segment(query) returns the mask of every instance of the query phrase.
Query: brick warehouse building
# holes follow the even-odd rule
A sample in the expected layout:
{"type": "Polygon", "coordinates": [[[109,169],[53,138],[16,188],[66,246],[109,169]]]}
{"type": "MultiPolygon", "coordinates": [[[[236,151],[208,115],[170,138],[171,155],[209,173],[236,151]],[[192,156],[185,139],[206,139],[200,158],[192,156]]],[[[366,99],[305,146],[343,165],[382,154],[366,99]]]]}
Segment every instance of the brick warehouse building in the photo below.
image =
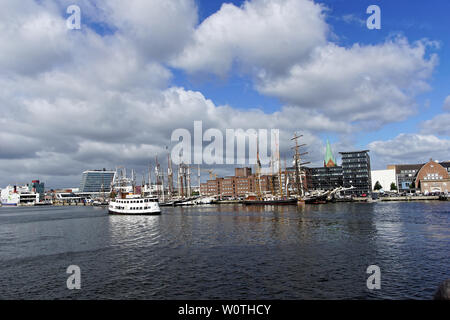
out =
{"type": "Polygon", "coordinates": [[[447,166],[445,167],[441,164],[430,159],[430,161],[422,166],[415,176],[415,181],[414,181],[416,190],[420,189],[421,193],[431,193],[435,192],[444,193],[448,193],[450,190],[450,177],[449,172],[450,162],[443,163],[447,166]]]}
{"type": "MultiPolygon", "coordinates": [[[[205,183],[201,183],[200,189],[202,195],[213,196],[218,196],[230,198],[239,198],[257,192],[257,179],[255,174],[253,174],[251,168],[246,167],[244,168],[235,168],[235,175],[222,178],[217,178],[214,180],[209,180],[205,183]]],[[[260,179],[261,191],[263,193],[277,193],[279,189],[279,177],[277,173],[272,175],[261,175],[260,179]]],[[[281,172],[281,182],[283,185],[283,192],[286,197],[286,180],[288,183],[288,188],[291,195],[295,190],[295,168],[287,168],[281,172]],[[288,179],[285,178],[287,173],[288,179]]],[[[307,183],[305,177],[302,177],[304,188],[307,188],[307,183]]]]}
{"type": "MultiPolygon", "coordinates": [[[[416,182],[418,173],[425,164],[421,163],[422,164],[406,164],[388,165],[387,168],[395,170],[395,174],[396,184],[398,187],[399,192],[410,192],[412,188],[410,187],[416,188],[416,182]]],[[[446,169],[450,175],[450,161],[439,162],[439,165],[446,169]]]]}

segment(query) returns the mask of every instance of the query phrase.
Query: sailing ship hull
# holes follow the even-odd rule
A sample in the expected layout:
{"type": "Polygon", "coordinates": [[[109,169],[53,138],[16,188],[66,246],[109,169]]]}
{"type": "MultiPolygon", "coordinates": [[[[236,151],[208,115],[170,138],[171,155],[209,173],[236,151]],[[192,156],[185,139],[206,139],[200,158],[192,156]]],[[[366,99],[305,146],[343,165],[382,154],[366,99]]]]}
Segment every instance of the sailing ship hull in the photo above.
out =
{"type": "Polygon", "coordinates": [[[316,197],[308,198],[304,200],[305,204],[326,204],[328,201],[326,196],[320,196],[316,197]]]}
{"type": "Polygon", "coordinates": [[[281,200],[245,200],[242,202],[246,205],[290,205],[297,204],[297,199],[283,199],[281,200]]]}
{"type": "Polygon", "coordinates": [[[136,212],[130,213],[132,212],[117,211],[109,209],[109,211],[108,209],[109,214],[114,215],[131,215],[135,216],[144,215],[161,215],[161,211],[154,211],[140,212],[136,212]]]}

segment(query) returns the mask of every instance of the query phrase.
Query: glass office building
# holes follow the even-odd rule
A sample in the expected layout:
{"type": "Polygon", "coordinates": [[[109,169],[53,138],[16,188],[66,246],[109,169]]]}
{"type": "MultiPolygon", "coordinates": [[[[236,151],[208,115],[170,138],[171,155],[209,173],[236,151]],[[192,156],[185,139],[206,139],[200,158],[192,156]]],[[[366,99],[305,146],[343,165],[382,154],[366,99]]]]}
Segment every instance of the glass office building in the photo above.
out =
{"type": "Polygon", "coordinates": [[[348,187],[352,186],[356,188],[344,192],[348,195],[352,194],[355,195],[369,194],[371,191],[371,175],[370,158],[368,154],[369,150],[362,150],[364,151],[346,152],[339,152],[342,156],[343,183],[344,187],[348,187]]]}
{"type": "Polygon", "coordinates": [[[308,190],[332,190],[339,187],[343,186],[343,181],[342,166],[333,166],[331,167],[305,168],[305,170],[307,177],[308,190]]]}
{"type": "Polygon", "coordinates": [[[104,169],[102,170],[90,170],[83,172],[80,187],[80,192],[111,192],[111,184],[113,180],[115,172],[108,170],[104,169]]]}
{"type": "Polygon", "coordinates": [[[45,188],[44,183],[39,181],[40,180],[33,180],[31,184],[29,186],[29,191],[37,193],[40,195],[40,199],[43,200],[44,198],[45,192],[45,188]]]}

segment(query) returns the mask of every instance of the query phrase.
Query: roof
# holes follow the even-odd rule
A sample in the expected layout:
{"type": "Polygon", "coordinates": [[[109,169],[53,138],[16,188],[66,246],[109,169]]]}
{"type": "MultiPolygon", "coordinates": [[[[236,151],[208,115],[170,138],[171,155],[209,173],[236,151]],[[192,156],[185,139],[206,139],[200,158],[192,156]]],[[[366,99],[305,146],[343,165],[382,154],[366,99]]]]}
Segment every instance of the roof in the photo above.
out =
{"type": "Polygon", "coordinates": [[[449,168],[450,166],[450,161],[443,161],[445,162],[440,162],[439,164],[446,168],[449,168]]]}
{"type": "Polygon", "coordinates": [[[330,160],[336,165],[336,160],[332,153],[331,147],[329,142],[327,138],[327,140],[326,151],[324,161],[325,165],[327,165],[328,164],[330,160]]]}
{"type": "Polygon", "coordinates": [[[344,154],[359,153],[368,152],[371,150],[362,150],[358,151],[344,152],[339,152],[340,154],[344,154]]]}

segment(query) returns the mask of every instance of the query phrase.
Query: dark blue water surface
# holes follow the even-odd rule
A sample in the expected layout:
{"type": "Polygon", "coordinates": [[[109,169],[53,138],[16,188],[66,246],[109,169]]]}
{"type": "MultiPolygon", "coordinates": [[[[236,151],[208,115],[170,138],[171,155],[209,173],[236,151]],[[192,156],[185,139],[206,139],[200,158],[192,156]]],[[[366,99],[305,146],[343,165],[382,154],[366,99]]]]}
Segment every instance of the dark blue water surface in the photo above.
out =
{"type": "Polygon", "coordinates": [[[301,207],[247,207],[240,205],[224,205],[184,208],[163,208],[162,216],[108,216],[106,209],[94,207],[38,207],[0,208],[0,299],[286,299],[430,299],[441,281],[450,277],[450,202],[428,202],[377,203],[369,204],[342,203],[301,207]],[[366,288],[367,267],[374,264],[381,268],[381,289],[372,291],[366,288]],[[81,290],[68,290],[66,268],[70,265],[78,265],[81,269],[81,290]]]}

